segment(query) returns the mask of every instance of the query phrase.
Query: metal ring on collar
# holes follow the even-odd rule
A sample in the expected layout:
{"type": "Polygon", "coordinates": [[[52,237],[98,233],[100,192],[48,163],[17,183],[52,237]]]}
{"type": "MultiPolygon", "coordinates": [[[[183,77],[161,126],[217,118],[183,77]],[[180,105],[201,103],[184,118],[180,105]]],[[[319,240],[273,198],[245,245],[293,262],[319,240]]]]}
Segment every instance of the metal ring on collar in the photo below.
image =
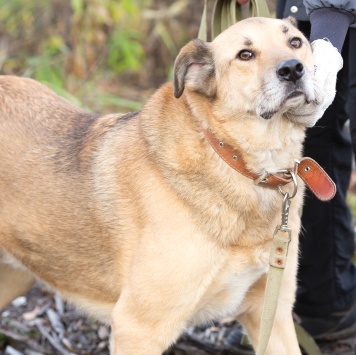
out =
{"type": "MultiPolygon", "coordinates": [[[[289,170],[285,171],[283,171],[283,173],[288,174],[292,177],[293,186],[293,190],[292,194],[289,195],[291,196],[288,196],[288,199],[290,199],[294,198],[297,192],[298,188],[298,182],[296,176],[296,175],[293,171],[289,170]]],[[[284,196],[289,192],[284,193],[281,187],[282,186],[278,186],[278,190],[284,198],[284,196]]]]}

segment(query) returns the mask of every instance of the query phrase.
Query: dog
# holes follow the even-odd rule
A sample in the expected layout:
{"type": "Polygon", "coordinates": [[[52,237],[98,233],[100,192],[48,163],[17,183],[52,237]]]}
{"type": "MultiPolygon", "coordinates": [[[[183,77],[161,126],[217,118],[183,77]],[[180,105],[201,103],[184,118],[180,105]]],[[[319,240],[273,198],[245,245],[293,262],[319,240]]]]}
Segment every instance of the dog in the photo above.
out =
{"type": "MultiPolygon", "coordinates": [[[[89,314],[111,325],[111,354],[158,355],[171,346],[188,326],[234,315],[243,325],[256,349],[272,238],[276,225],[280,224],[282,197],[277,189],[267,188],[231,168],[210,145],[205,132],[210,132],[221,144],[234,147],[243,158],[247,170],[259,175],[295,165],[294,161],[301,158],[306,127],[313,126],[316,120],[302,115],[293,115],[293,109],[315,101],[312,50],[307,40],[291,20],[251,18],[231,26],[210,43],[194,39],[183,48],[175,60],[174,81],[159,88],[138,113],[100,115],[85,112],[34,80],[10,76],[0,77],[0,308],[25,291],[38,279],[89,314]]],[[[298,213],[303,201],[303,182],[299,179],[299,188],[289,210],[289,226],[293,232],[275,320],[266,354],[300,354],[291,314],[295,295],[300,219],[298,213]]],[[[282,189],[291,193],[292,187],[288,184],[282,189]]]]}

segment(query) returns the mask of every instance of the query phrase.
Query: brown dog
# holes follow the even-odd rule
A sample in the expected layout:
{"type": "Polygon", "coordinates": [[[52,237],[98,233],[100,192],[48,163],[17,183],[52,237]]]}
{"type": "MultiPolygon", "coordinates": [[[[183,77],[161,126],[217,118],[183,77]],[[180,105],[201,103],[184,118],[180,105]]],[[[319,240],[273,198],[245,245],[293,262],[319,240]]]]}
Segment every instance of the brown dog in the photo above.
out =
{"type": "MultiPolygon", "coordinates": [[[[209,144],[203,131],[210,128],[218,139],[241,151],[248,170],[258,174],[293,166],[295,159],[300,159],[305,128],[315,121],[291,115],[291,109],[314,100],[311,48],[304,36],[289,21],[255,18],[243,21],[231,27],[209,44],[195,39],[182,49],[175,63],[175,80],[157,91],[140,112],[123,115],[116,114],[101,116],[84,112],[33,80],[2,76],[0,83],[0,308],[31,286],[37,277],[82,309],[112,325],[112,354],[160,354],[173,343],[187,326],[234,314],[243,323],[255,347],[257,342],[272,233],[280,220],[282,198],[277,190],[260,186],[225,163],[209,144]]],[[[298,234],[300,226],[298,211],[302,203],[303,188],[300,188],[292,204],[289,220],[293,234],[276,317],[267,354],[295,355],[300,353],[294,330],[291,313],[296,285],[298,234]]]]}

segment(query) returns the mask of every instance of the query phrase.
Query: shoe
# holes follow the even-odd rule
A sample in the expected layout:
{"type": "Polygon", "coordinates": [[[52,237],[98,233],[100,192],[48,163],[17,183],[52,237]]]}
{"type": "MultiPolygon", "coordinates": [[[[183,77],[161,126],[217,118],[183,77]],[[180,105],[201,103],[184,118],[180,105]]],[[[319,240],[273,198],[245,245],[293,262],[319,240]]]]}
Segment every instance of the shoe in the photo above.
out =
{"type": "Polygon", "coordinates": [[[356,301],[354,301],[351,306],[348,307],[346,311],[334,313],[326,317],[314,317],[297,314],[296,316],[296,320],[299,325],[303,328],[317,341],[330,341],[344,338],[356,335],[356,301]]]}
{"type": "Polygon", "coordinates": [[[255,355],[255,353],[247,337],[243,332],[242,328],[239,324],[235,324],[232,329],[227,336],[225,340],[225,344],[235,350],[237,355],[255,355]]]}

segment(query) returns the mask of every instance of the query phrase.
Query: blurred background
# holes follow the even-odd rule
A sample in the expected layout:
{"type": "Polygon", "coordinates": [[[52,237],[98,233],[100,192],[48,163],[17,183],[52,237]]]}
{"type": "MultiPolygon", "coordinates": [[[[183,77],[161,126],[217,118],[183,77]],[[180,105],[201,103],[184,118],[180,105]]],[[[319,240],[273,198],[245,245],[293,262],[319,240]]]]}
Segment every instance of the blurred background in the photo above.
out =
{"type": "Polygon", "coordinates": [[[128,111],[138,109],[151,93],[164,82],[171,79],[172,65],[179,50],[185,43],[197,36],[204,1],[171,0],[0,0],[0,73],[31,77],[44,83],[71,101],[93,111],[107,112],[112,111],[128,111]]]}

